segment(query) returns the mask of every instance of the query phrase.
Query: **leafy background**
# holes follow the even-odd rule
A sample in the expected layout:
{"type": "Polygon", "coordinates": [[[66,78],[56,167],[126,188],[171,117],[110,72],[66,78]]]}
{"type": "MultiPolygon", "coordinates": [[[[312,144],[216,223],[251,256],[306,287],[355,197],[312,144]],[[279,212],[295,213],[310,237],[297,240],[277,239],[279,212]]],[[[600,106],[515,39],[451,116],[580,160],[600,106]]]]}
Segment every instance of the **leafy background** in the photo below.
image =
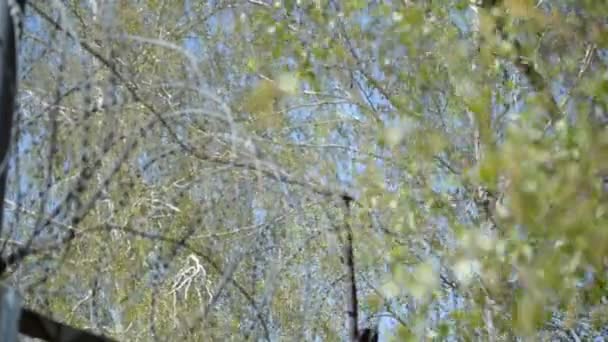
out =
{"type": "Polygon", "coordinates": [[[19,109],[10,169],[2,250],[4,254],[28,244],[36,252],[14,267],[6,280],[17,286],[29,305],[60,320],[126,341],[175,340],[346,340],[353,326],[346,313],[356,301],[358,329],[380,326],[380,340],[603,340],[606,335],[606,272],[608,249],[608,31],[608,4],[600,0],[405,1],[160,1],[57,1],[29,3],[20,50],[19,109]]]}

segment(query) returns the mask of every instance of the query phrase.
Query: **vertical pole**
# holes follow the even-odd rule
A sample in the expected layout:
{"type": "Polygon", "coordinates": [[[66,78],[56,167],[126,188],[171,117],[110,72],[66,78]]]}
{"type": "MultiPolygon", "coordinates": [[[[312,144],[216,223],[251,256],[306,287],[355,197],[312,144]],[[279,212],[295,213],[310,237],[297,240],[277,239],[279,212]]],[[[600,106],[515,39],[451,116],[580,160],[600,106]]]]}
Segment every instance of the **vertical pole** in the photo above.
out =
{"type": "MultiPolygon", "coordinates": [[[[16,93],[16,72],[17,74],[15,36],[12,18],[8,0],[0,0],[0,233],[2,232],[3,222],[3,210],[8,169],[8,163],[13,120],[14,100],[16,93]]],[[[14,288],[0,286],[0,341],[13,342],[17,341],[21,307],[20,306],[21,301],[14,288]]]]}
{"type": "Polygon", "coordinates": [[[0,233],[3,225],[3,211],[4,199],[6,188],[6,181],[8,170],[8,164],[11,136],[11,132],[13,121],[14,99],[16,92],[16,79],[17,69],[15,36],[9,0],[0,0],[0,233]]]}

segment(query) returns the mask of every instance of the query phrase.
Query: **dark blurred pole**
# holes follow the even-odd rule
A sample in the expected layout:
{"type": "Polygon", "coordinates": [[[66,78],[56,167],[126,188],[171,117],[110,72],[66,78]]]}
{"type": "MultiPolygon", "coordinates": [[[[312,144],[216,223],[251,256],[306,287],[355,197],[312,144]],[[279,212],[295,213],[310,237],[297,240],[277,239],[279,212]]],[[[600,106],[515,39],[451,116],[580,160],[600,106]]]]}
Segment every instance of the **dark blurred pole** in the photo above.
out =
{"type": "MultiPolygon", "coordinates": [[[[14,27],[8,0],[0,0],[0,233],[2,232],[3,222],[4,201],[6,190],[6,183],[8,171],[8,164],[14,108],[14,100],[16,93],[16,72],[17,68],[16,57],[16,47],[14,27]]],[[[4,287],[0,297],[0,338],[4,341],[10,342],[17,341],[18,322],[20,317],[20,307],[14,290],[4,287]]]]}
{"type": "MultiPolygon", "coordinates": [[[[11,12],[9,5],[9,0],[0,0],[0,233],[3,225],[3,210],[6,187],[6,180],[8,172],[8,164],[14,109],[14,100],[16,93],[17,70],[16,49],[15,34],[11,12]]],[[[23,6],[24,0],[16,2],[23,6]]]]}
{"type": "MultiPolygon", "coordinates": [[[[17,66],[15,34],[9,0],[0,0],[0,234],[2,230],[3,224],[4,200],[6,191],[6,183],[8,171],[8,164],[14,108],[14,99],[16,95],[17,66]]],[[[10,342],[17,341],[18,329],[18,324],[20,317],[20,304],[14,289],[2,287],[0,294],[0,340],[10,342]]]]}

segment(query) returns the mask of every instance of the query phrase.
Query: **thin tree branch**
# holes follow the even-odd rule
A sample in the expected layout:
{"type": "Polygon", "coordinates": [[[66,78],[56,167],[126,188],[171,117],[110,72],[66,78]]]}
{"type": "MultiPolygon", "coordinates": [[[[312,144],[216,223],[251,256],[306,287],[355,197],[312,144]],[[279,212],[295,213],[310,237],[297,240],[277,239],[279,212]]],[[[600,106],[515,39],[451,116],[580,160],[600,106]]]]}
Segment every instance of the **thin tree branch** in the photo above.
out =
{"type": "Polygon", "coordinates": [[[159,112],[151,105],[145,101],[139,93],[139,87],[125,78],[118,70],[114,64],[103,56],[85,41],[79,40],[43,11],[36,6],[30,5],[37,13],[58,30],[66,31],[69,36],[76,40],[89,53],[107,67],[110,71],[119,81],[125,85],[135,101],[140,103],[157,118],[161,125],[167,129],[172,139],[179,145],[182,150],[198,159],[220,164],[225,164],[240,168],[244,168],[259,172],[275,180],[289,184],[302,186],[319,195],[336,199],[347,198],[354,201],[354,195],[348,191],[331,188],[309,182],[302,181],[286,172],[275,167],[271,168],[261,167],[261,162],[255,162],[227,160],[217,156],[211,156],[203,152],[199,152],[181,140],[174,131],[160,112],[159,112]]]}

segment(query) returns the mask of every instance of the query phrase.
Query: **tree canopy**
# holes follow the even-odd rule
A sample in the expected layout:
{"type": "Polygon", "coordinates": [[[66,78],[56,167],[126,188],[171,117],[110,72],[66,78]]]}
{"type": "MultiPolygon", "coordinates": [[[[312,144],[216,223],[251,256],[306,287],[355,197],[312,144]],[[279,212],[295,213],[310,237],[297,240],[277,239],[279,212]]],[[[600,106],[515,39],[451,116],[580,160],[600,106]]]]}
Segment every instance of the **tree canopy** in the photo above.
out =
{"type": "Polygon", "coordinates": [[[604,0],[359,1],[351,0],[75,1],[27,2],[18,44],[19,84],[9,157],[6,162],[7,181],[0,251],[10,261],[2,280],[20,290],[28,306],[73,326],[124,341],[355,340],[378,329],[380,341],[435,341],[588,340],[608,338],[608,5],[604,0]]]}

